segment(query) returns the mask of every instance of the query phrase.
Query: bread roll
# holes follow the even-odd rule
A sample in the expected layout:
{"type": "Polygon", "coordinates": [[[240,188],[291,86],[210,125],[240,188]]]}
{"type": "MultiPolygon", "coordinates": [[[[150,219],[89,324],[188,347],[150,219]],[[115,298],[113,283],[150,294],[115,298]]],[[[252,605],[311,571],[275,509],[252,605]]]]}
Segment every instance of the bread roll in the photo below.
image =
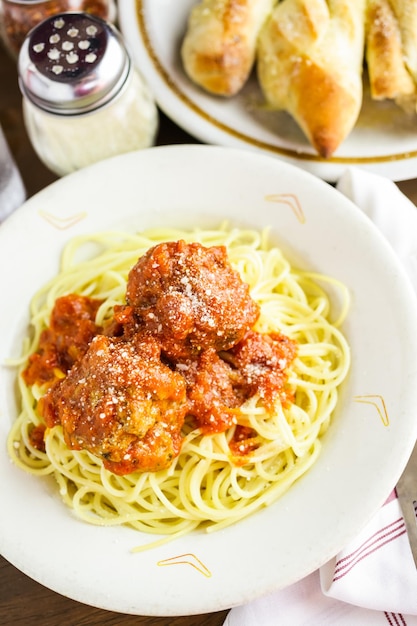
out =
{"type": "Polygon", "coordinates": [[[263,27],[258,40],[258,77],[267,102],[274,108],[288,111],[294,118],[318,153],[325,158],[330,157],[351,131],[357,120],[362,105],[362,79],[365,27],[365,0],[282,0],[275,8],[263,27]]]}
{"type": "MultiPolygon", "coordinates": [[[[400,23],[389,0],[368,0],[366,19],[366,57],[370,87],[371,97],[377,100],[392,99],[405,108],[411,98],[414,102],[415,85],[411,73],[407,70],[406,60],[407,56],[404,52],[400,23]]],[[[410,66],[413,66],[413,51],[410,55],[410,66]]],[[[417,29],[415,32],[414,41],[417,37],[417,29]]],[[[416,41],[412,45],[416,50],[416,41]]],[[[400,5],[400,1],[394,4],[400,5]]],[[[417,8],[417,3],[413,3],[417,8]]]]}
{"type": "Polygon", "coordinates": [[[405,64],[415,83],[417,83],[417,4],[416,0],[390,0],[390,2],[399,25],[401,37],[403,53],[405,64]]]}
{"type": "Polygon", "coordinates": [[[247,80],[254,63],[257,38],[262,25],[274,6],[276,0],[203,0],[192,9],[189,17],[187,30],[181,48],[181,55],[185,71],[191,80],[212,94],[229,97],[238,93],[247,80]]]}

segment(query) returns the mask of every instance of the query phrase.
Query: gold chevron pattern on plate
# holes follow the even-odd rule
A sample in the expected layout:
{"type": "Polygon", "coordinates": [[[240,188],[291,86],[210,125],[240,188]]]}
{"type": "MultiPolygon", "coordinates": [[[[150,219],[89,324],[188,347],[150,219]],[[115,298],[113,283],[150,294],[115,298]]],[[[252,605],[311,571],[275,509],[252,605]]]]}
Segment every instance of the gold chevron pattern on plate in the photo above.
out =
{"type": "Polygon", "coordinates": [[[157,566],[180,565],[184,564],[189,565],[195,569],[200,573],[209,579],[212,575],[211,572],[198,557],[191,553],[188,553],[176,556],[164,560],[158,561],[157,566]]]}
{"type": "Polygon", "coordinates": [[[39,214],[41,217],[55,228],[59,230],[65,230],[70,228],[81,221],[87,216],[87,212],[83,211],[70,216],[64,217],[54,215],[46,211],[40,210],[39,214]]]}
{"type": "Polygon", "coordinates": [[[384,426],[389,426],[389,417],[385,402],[383,396],[378,394],[373,395],[365,395],[355,396],[354,399],[357,402],[367,404],[374,406],[384,426]]]}
{"type": "Polygon", "coordinates": [[[289,206],[300,223],[305,223],[306,219],[300,202],[297,196],[294,194],[281,193],[283,194],[270,194],[265,196],[265,200],[271,202],[284,204],[289,206]]]}

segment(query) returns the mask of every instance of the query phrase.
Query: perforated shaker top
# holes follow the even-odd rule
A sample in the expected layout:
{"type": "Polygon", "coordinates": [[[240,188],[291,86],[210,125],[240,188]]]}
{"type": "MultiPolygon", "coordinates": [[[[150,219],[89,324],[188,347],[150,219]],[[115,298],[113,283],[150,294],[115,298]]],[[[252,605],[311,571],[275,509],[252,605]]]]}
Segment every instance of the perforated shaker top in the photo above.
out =
{"type": "Polygon", "coordinates": [[[30,100],[41,108],[50,112],[70,115],[88,112],[106,104],[118,93],[125,82],[130,71],[131,61],[120,34],[112,25],[97,17],[84,13],[62,13],[46,19],[33,29],[26,38],[19,55],[19,82],[22,93],[30,100]]]}

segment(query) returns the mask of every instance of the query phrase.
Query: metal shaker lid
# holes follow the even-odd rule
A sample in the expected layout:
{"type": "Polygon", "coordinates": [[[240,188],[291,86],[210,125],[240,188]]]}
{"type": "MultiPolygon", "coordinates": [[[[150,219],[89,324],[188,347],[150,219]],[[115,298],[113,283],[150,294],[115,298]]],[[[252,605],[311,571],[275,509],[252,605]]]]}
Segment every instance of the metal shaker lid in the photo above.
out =
{"type": "Polygon", "coordinates": [[[107,103],[121,89],[130,71],[131,61],[121,36],[117,29],[107,22],[93,15],[77,12],[57,14],[46,19],[30,31],[21,48],[18,61],[19,83],[22,94],[45,111],[66,115],[72,115],[91,111],[107,103]]]}

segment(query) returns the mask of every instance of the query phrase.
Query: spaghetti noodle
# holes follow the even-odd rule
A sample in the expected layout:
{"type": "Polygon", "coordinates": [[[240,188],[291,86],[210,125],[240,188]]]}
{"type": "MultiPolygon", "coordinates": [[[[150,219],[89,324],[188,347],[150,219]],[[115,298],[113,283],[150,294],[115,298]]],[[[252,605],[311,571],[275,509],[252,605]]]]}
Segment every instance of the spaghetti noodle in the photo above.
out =
{"type": "Polygon", "coordinates": [[[77,237],[69,242],[63,252],[59,273],[33,296],[30,311],[32,334],[25,341],[22,357],[15,363],[23,373],[30,355],[36,351],[43,330],[47,328],[52,310],[58,297],[74,293],[101,300],[95,322],[101,326],[113,316],[114,306],[124,304],[129,271],[139,258],[158,243],[179,240],[198,242],[204,246],[226,246],[230,263],[250,289],[250,295],[261,311],[254,327],[257,332],[265,334],[283,333],[297,344],[297,353],[287,373],[292,402],[275,401],[273,412],[268,410],[262,397],[256,393],[240,406],[233,424],[222,432],[208,433],[186,418],[182,431],[182,450],[167,468],[157,471],[147,471],[118,475],[106,469],[100,459],[87,450],[70,449],[66,444],[61,425],[46,430],[44,451],[34,443],[34,429],[43,427],[37,404],[46,391],[41,385],[26,385],[22,376],[18,377],[22,409],[11,430],[8,441],[8,452],[15,463],[27,472],[40,476],[52,475],[57,482],[62,499],[82,520],[99,525],[126,524],[140,531],[173,538],[200,526],[209,532],[228,526],[276,500],[311,467],[320,453],[322,437],[328,428],[338,399],[339,388],[348,373],[350,362],[349,346],[340,329],[348,309],[349,297],[345,286],[327,276],[295,270],[277,247],[270,245],[267,231],[243,230],[224,225],[217,230],[195,230],[155,229],[137,234],[107,232],[77,237]],[[233,453],[237,429],[250,429],[252,446],[240,457],[233,453]],[[332,321],[331,302],[323,284],[336,289],[344,296],[339,318],[332,321]]]}

